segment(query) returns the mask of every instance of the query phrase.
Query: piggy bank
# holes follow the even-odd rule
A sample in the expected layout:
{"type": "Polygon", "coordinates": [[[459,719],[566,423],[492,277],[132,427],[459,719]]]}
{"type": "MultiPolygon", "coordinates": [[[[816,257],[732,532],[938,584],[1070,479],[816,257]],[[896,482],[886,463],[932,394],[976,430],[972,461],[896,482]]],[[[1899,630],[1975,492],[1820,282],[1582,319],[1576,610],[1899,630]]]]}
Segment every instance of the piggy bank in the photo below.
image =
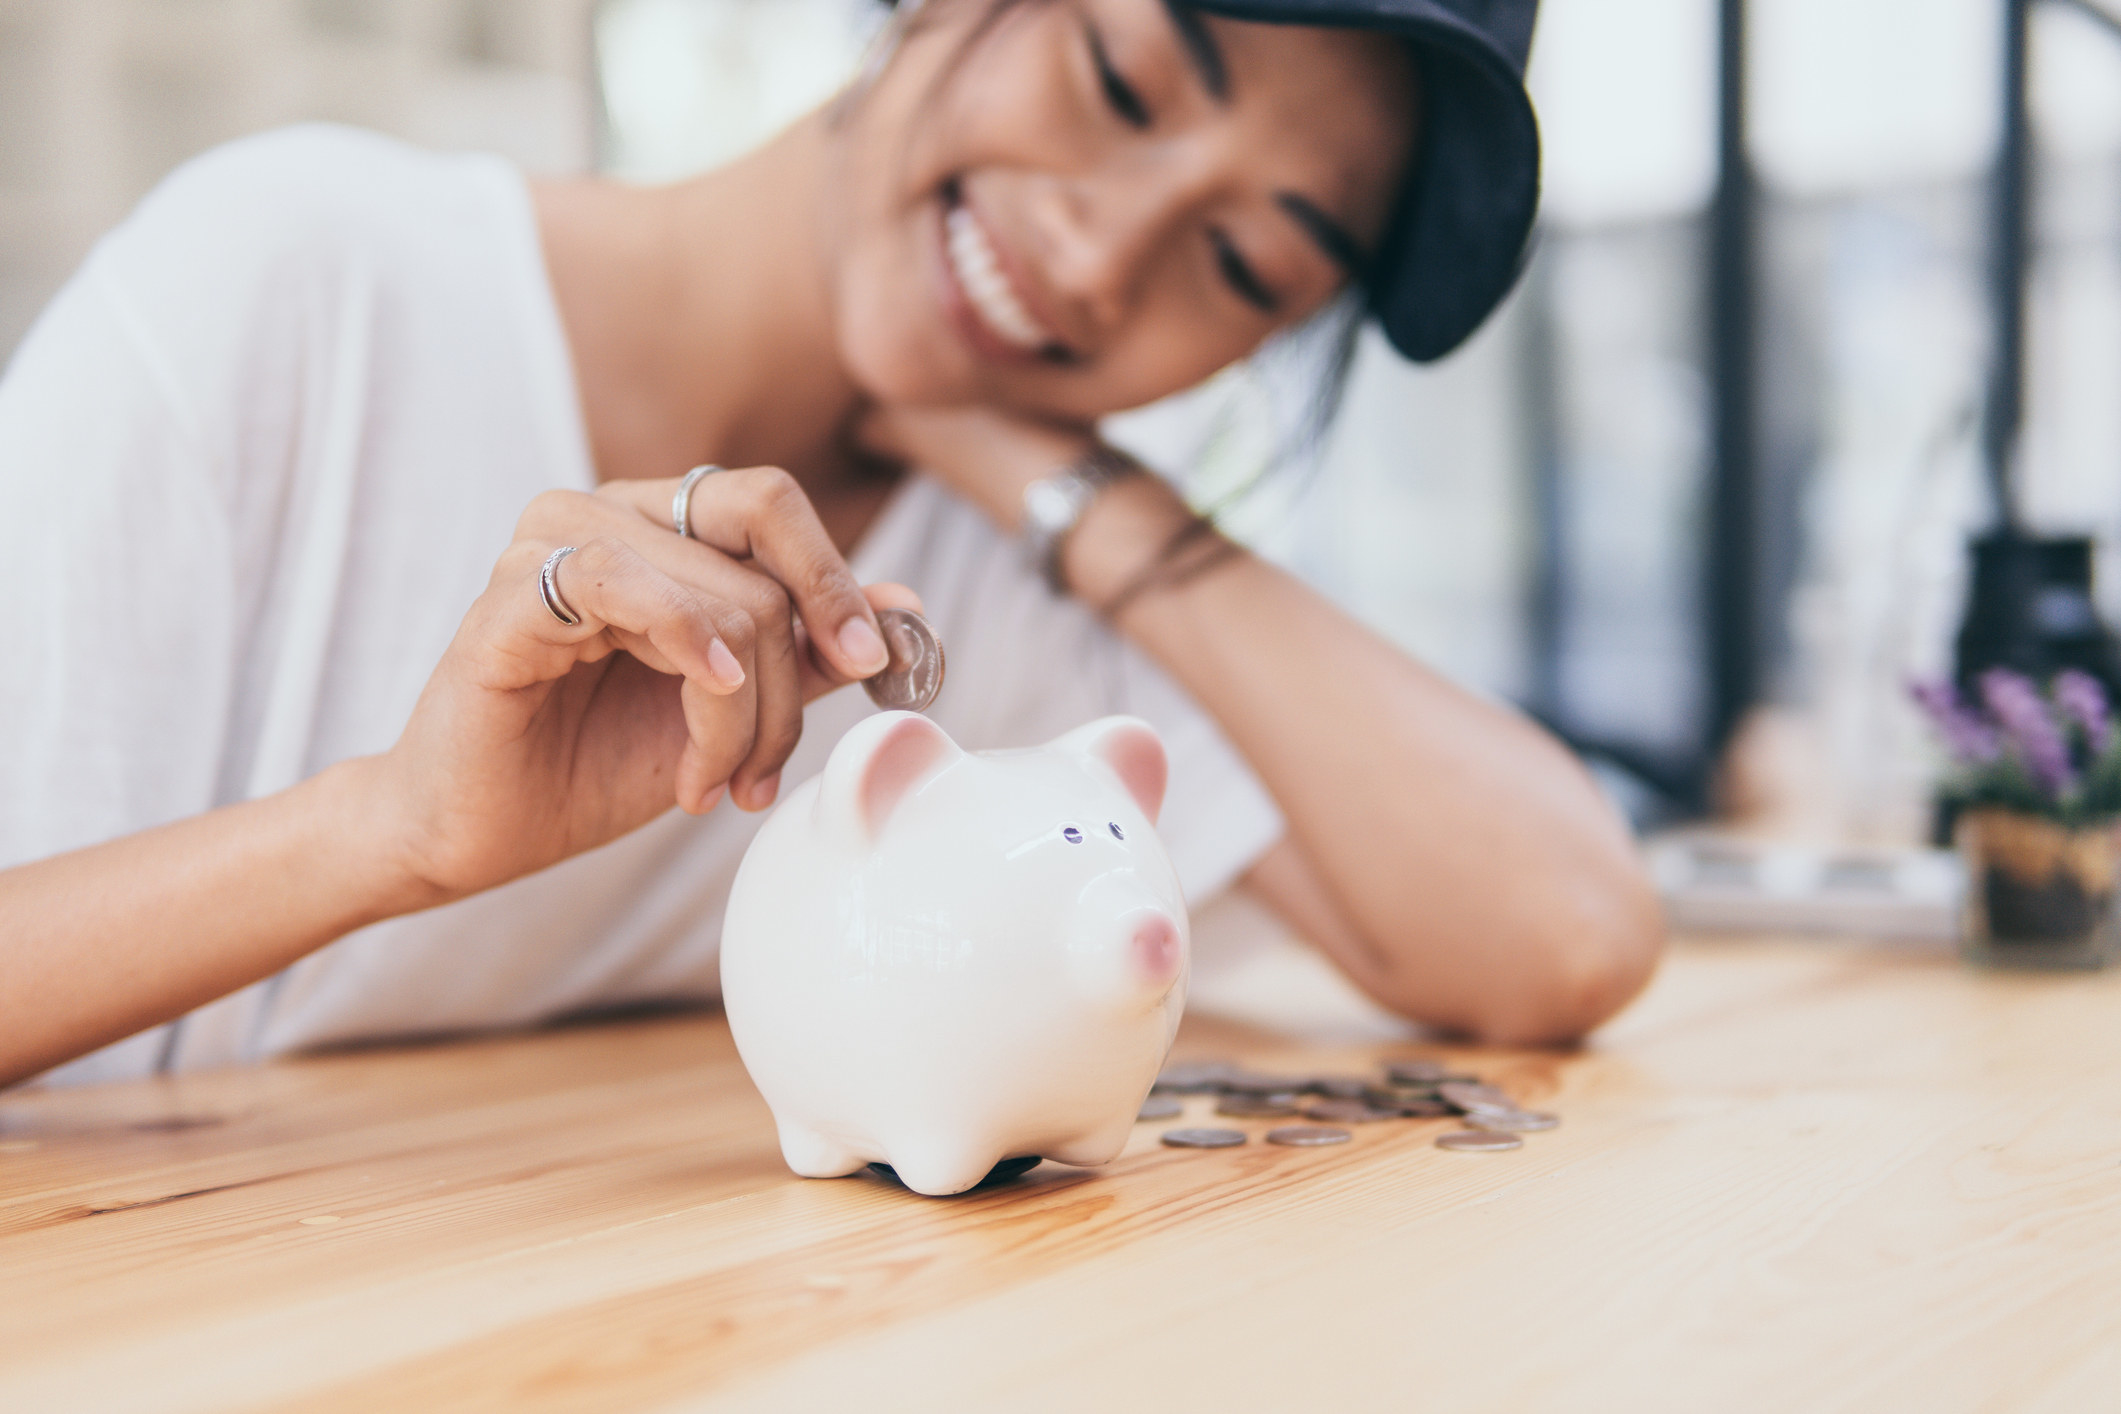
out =
{"type": "Polygon", "coordinates": [[[883,1161],[915,1192],[940,1196],[972,1188],[1001,1160],[1036,1155],[1078,1165],[1100,1165],[1120,1152],[1171,1043],[1182,1011],[1189,931],[1178,878],[1152,827],[1166,786],[1166,754],[1152,727],[1131,717],[1105,717],[1035,749],[966,753],[926,717],[897,711],[867,718],[839,741],[821,775],[790,792],[755,836],[731,889],[721,946],[723,1002],[740,1055],[775,1117],[784,1159],[800,1175],[831,1178],[883,1161]]]}

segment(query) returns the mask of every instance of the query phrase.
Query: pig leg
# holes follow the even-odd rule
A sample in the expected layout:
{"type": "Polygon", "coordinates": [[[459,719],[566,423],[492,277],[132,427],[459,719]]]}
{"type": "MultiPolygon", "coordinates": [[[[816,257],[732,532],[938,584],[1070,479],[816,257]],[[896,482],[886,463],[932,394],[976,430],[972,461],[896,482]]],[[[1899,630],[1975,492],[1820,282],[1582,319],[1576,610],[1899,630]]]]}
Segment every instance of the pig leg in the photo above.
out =
{"type": "Polygon", "coordinates": [[[985,1178],[1002,1156],[985,1148],[976,1148],[960,1143],[925,1142],[908,1145],[894,1145],[889,1162],[907,1188],[928,1196],[944,1196],[964,1192],[985,1178]]]}
{"type": "Polygon", "coordinates": [[[863,1169],[866,1160],[855,1155],[842,1144],[808,1128],[781,1120],[778,1124],[779,1138],[784,1158],[790,1168],[800,1176],[824,1178],[845,1176],[863,1169]]]}
{"type": "Polygon", "coordinates": [[[1090,1132],[1052,1150],[1047,1156],[1064,1163],[1081,1166],[1097,1166],[1109,1162],[1122,1151],[1131,1135],[1135,1124],[1134,1115],[1127,1115],[1105,1129],[1090,1132]]]}

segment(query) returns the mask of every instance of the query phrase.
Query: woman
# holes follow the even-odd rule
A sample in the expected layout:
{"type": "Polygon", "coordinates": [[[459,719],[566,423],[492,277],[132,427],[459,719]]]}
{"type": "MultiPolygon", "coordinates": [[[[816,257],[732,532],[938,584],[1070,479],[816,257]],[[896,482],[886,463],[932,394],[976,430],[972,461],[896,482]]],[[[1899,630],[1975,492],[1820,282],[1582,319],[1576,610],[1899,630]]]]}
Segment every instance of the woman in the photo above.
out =
{"type": "Polygon", "coordinates": [[[0,567],[10,685],[0,712],[0,1083],[80,1057],[69,1079],[204,1066],[352,1038],[498,1025],[659,997],[711,996],[722,893],[757,817],[865,708],[835,688],[883,665],[874,609],[924,602],[951,650],[951,682],[934,715],[967,747],[1029,744],[1106,710],[1136,710],[1164,730],[1174,761],[1163,832],[1196,901],[1240,879],[1380,1001],[1411,1017],[1509,1042],[1575,1037],[1630,998],[1654,966],[1660,926],[1624,830],[1571,758],[1523,718],[1444,683],[1287,577],[1201,527],[1170,488],[1097,447],[1093,419],[1188,387],[1355,288],[1404,353],[1435,357],[1468,333],[1509,284],[1530,217],[1537,148],[1519,83],[1533,0],[1491,5],[1487,31],[1426,0],[929,0],[850,94],[732,166],[664,190],[523,180],[490,159],[436,157],[342,130],[304,129],[234,144],[181,170],[91,256],[0,381],[0,502],[15,545],[0,567]]]}

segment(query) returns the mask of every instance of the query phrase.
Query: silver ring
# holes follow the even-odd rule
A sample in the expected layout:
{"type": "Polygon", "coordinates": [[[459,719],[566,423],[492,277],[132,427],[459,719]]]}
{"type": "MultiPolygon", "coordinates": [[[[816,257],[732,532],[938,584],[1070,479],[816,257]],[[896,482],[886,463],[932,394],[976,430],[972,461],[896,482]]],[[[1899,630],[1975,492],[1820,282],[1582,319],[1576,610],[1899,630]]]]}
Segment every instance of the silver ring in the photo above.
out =
{"type": "Polygon", "coordinates": [[[693,538],[690,528],[689,502],[695,487],[706,475],[725,470],[716,464],[704,464],[696,467],[687,472],[673,498],[672,509],[674,529],[680,537],[693,538]]]}
{"type": "Polygon", "coordinates": [[[582,618],[567,605],[556,585],[556,571],[562,559],[576,552],[577,546],[563,546],[552,553],[543,564],[539,579],[539,594],[545,608],[564,626],[572,627],[581,625],[582,618]]]}

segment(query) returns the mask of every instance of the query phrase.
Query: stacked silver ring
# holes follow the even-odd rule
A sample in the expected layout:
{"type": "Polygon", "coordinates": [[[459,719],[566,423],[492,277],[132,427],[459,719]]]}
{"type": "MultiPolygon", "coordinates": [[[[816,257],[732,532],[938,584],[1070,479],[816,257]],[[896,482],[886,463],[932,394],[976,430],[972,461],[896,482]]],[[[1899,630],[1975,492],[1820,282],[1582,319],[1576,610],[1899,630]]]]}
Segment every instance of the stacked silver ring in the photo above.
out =
{"type": "Polygon", "coordinates": [[[564,626],[572,627],[581,625],[582,618],[570,608],[560,594],[556,582],[556,572],[560,562],[579,547],[563,546],[552,553],[544,563],[539,578],[539,595],[546,609],[564,626]]]}
{"type": "Polygon", "coordinates": [[[689,503],[695,487],[707,475],[724,470],[720,465],[704,464],[692,469],[684,476],[678,489],[674,495],[672,509],[674,529],[680,537],[693,538],[690,528],[689,503]]]}

